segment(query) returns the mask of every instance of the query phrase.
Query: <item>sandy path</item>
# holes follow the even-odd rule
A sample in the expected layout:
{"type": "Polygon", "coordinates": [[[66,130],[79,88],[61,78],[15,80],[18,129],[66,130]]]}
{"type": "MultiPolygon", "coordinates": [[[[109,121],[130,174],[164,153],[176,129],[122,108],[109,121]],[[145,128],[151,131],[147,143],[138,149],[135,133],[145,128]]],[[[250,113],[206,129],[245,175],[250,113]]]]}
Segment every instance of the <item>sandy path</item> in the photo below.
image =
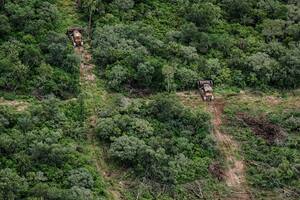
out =
{"type": "Polygon", "coordinates": [[[245,166],[243,160],[237,159],[236,154],[239,148],[238,144],[234,140],[231,136],[225,134],[220,131],[220,128],[222,124],[222,115],[224,106],[224,102],[220,100],[216,100],[216,101],[210,104],[210,109],[214,116],[213,122],[214,128],[214,135],[217,141],[218,145],[226,160],[227,168],[225,172],[225,180],[227,185],[232,189],[232,193],[228,199],[247,200],[251,199],[249,194],[247,188],[245,181],[245,166]]]}

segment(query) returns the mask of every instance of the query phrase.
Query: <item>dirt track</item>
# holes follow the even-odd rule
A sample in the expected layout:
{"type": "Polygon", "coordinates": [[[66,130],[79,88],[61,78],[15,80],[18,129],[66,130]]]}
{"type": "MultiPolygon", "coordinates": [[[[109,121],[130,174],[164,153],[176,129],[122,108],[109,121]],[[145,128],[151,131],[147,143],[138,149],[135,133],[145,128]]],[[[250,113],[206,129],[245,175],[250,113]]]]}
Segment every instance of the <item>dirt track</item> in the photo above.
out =
{"type": "Polygon", "coordinates": [[[227,185],[232,189],[232,193],[228,199],[241,200],[247,200],[251,199],[249,194],[247,190],[247,187],[245,183],[245,168],[243,160],[237,159],[236,154],[239,148],[238,144],[232,139],[232,137],[226,134],[222,133],[220,129],[222,124],[222,115],[225,104],[222,100],[217,100],[209,105],[210,109],[214,116],[213,122],[214,128],[214,135],[218,144],[218,145],[226,160],[227,168],[225,172],[225,180],[227,185]]]}
{"type": "MultiPolygon", "coordinates": [[[[92,91],[99,90],[99,88],[97,88],[96,79],[94,72],[95,65],[91,62],[92,60],[92,56],[88,50],[84,49],[84,47],[76,47],[74,51],[81,57],[80,72],[80,83],[84,91],[87,90],[92,90],[89,92],[93,93],[87,98],[97,99],[97,93],[91,92],[92,91]]],[[[113,181],[110,176],[107,175],[104,165],[105,165],[103,159],[101,156],[102,152],[97,141],[94,131],[90,131],[87,135],[88,140],[91,145],[91,149],[93,157],[93,161],[98,172],[105,180],[111,184],[107,189],[110,194],[109,199],[117,200],[122,199],[122,195],[118,190],[114,188],[113,181]]],[[[87,121],[88,125],[91,128],[95,127],[96,123],[96,119],[95,110],[96,103],[93,99],[93,101],[89,101],[94,105],[89,105],[92,107],[90,115],[87,121]]]]}

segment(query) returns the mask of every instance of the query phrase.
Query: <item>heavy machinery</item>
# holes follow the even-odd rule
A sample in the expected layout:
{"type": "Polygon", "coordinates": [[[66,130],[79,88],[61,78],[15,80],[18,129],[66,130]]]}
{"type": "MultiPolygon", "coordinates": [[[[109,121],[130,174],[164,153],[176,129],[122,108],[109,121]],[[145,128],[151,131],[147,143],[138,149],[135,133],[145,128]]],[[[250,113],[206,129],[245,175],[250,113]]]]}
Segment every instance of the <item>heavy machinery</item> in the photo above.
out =
{"type": "Polygon", "coordinates": [[[83,36],[82,38],[83,29],[81,28],[74,27],[76,28],[69,28],[66,34],[67,34],[70,39],[71,39],[74,46],[74,47],[78,47],[83,46],[83,36]]]}
{"type": "Polygon", "coordinates": [[[211,80],[201,80],[197,82],[198,88],[202,97],[203,101],[212,101],[214,100],[213,91],[213,81],[211,80]]]}

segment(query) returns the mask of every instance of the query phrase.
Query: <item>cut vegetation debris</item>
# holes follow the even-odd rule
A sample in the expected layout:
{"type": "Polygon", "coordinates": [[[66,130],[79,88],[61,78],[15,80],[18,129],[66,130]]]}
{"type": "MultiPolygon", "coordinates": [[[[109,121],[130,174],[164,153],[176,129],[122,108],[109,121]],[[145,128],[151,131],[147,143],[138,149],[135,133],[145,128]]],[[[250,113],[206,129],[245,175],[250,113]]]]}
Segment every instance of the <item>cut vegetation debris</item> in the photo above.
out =
{"type": "Polygon", "coordinates": [[[285,139],[286,138],[286,134],[284,130],[279,126],[271,123],[264,117],[256,118],[250,116],[244,113],[238,113],[237,116],[238,120],[242,120],[245,124],[247,124],[256,135],[261,137],[266,140],[269,144],[278,144],[282,143],[285,139]]]}

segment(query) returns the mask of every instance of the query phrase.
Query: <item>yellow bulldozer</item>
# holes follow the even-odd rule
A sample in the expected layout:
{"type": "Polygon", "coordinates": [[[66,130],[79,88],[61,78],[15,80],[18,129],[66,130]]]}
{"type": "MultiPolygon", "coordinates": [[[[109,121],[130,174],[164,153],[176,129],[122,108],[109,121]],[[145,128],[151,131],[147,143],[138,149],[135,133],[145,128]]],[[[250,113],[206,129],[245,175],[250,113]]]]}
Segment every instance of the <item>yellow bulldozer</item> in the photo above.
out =
{"type": "Polygon", "coordinates": [[[66,33],[71,40],[72,42],[74,47],[78,47],[83,46],[83,30],[82,28],[74,27],[73,28],[69,28],[66,33]]]}
{"type": "Polygon", "coordinates": [[[213,90],[212,86],[213,88],[213,81],[211,80],[201,80],[197,82],[198,88],[204,102],[205,101],[213,101],[214,99],[213,90]]]}

